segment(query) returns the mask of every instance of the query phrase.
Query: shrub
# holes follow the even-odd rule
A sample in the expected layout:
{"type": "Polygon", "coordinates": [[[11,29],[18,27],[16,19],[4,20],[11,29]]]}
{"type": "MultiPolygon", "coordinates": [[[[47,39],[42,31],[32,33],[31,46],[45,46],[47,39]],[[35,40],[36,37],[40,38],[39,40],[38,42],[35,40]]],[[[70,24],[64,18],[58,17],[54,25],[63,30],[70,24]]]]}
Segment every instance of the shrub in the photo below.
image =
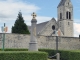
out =
{"type": "Polygon", "coordinates": [[[70,55],[69,60],[80,60],[80,52],[70,52],[70,55]]]}
{"type": "MultiPolygon", "coordinates": [[[[60,50],[58,51],[60,54],[60,60],[80,60],[80,50],[77,51],[77,50],[72,51],[74,50],[60,50]]],[[[48,53],[48,56],[54,56],[56,54],[56,50],[50,49],[39,49],[39,51],[43,51],[48,53]]]]}
{"type": "Polygon", "coordinates": [[[1,50],[0,55],[0,60],[47,60],[47,53],[43,52],[35,52],[23,51],[8,51],[4,52],[6,51],[2,52],[1,50]]]}
{"type": "Polygon", "coordinates": [[[56,54],[56,50],[50,49],[39,49],[39,51],[47,52],[49,56],[52,56],[56,54]]]}
{"type": "Polygon", "coordinates": [[[8,49],[3,50],[6,51],[28,51],[28,49],[15,49],[17,48],[13,49],[14,48],[10,49],[6,48],[8,49]]]}
{"type": "MultiPolygon", "coordinates": [[[[80,58],[80,50],[66,50],[68,51],[64,50],[60,50],[58,51],[60,54],[60,60],[80,60],[79,56],[80,58]]],[[[56,54],[56,50],[50,49],[40,49],[38,50],[44,52],[48,53],[48,56],[54,56],[56,54]]],[[[5,52],[12,51],[12,52],[17,51],[15,52],[22,51],[28,51],[28,49],[5,49],[5,52]]],[[[2,53],[0,53],[0,58],[5,58],[4,57],[4,54],[2,53]]],[[[37,55],[40,57],[42,56],[37,55]]],[[[33,55],[35,55],[34,52],[33,55]]],[[[27,56],[26,53],[25,55],[27,56]]],[[[22,54],[21,52],[20,54],[22,54]]],[[[1,49],[0,48],[0,50],[1,50],[1,49]]],[[[30,54],[29,53],[29,55],[30,55],[30,54]]],[[[31,56],[32,56],[32,55],[31,54],[31,56]]],[[[44,58],[44,57],[43,56],[43,58],[44,58]]],[[[0,59],[0,60],[1,60],[2,59],[0,59]]],[[[38,58],[38,60],[39,60],[39,59],[38,58]]]]}
{"type": "Polygon", "coordinates": [[[60,60],[69,60],[70,52],[71,51],[59,50],[60,56],[60,60]]]}
{"type": "MultiPolygon", "coordinates": [[[[20,49],[14,48],[7,48],[3,50],[5,51],[28,51],[28,49],[24,49],[18,48],[20,49]]],[[[3,49],[0,49],[1,52],[2,50],[3,49]]]]}

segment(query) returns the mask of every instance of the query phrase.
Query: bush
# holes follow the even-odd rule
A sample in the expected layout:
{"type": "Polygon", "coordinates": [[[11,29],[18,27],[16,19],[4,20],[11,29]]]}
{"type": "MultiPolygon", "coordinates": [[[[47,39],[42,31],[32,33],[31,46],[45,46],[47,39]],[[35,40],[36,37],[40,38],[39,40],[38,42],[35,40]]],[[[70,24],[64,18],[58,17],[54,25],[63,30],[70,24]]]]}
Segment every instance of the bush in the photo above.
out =
{"type": "Polygon", "coordinates": [[[2,52],[1,50],[0,55],[0,60],[47,60],[47,53],[43,52],[35,52],[23,51],[8,51],[4,52],[6,51],[2,52]]]}
{"type": "Polygon", "coordinates": [[[28,51],[28,49],[15,49],[17,48],[13,49],[14,48],[10,49],[4,49],[4,51],[28,51]]]}
{"type": "MultiPolygon", "coordinates": [[[[80,60],[80,50],[77,51],[77,50],[72,51],[74,50],[60,50],[58,51],[60,54],[60,60],[80,60]]],[[[50,49],[39,49],[39,51],[43,51],[48,53],[48,56],[54,56],[56,54],[56,50],[50,49]]]]}
{"type": "Polygon", "coordinates": [[[48,53],[48,56],[52,56],[56,54],[56,50],[50,49],[40,49],[38,50],[44,52],[48,53]]]}
{"type": "Polygon", "coordinates": [[[70,52],[70,55],[69,60],[80,60],[80,52],[70,52]]]}
{"type": "Polygon", "coordinates": [[[70,52],[71,51],[59,50],[60,56],[60,60],[69,60],[70,52]]]}
{"type": "MultiPolygon", "coordinates": [[[[58,51],[60,54],[60,60],[80,60],[79,56],[80,58],[80,50],[66,50],[68,51],[64,50],[60,50],[58,51]]],[[[48,56],[54,56],[56,54],[56,50],[50,49],[40,49],[38,50],[44,52],[48,53],[48,56]]],[[[12,52],[15,51],[28,51],[28,49],[5,49],[5,52],[12,51],[12,52]]],[[[0,58],[5,58],[4,57],[4,54],[2,53],[0,53],[0,58]]],[[[1,50],[1,49],[0,48],[0,50],[1,50]]],[[[34,54],[33,53],[33,55],[34,55],[34,54]]],[[[38,56],[39,56],[39,55],[38,54],[38,56]]],[[[42,58],[42,57],[41,56],[41,58],[42,58]]],[[[43,58],[44,58],[44,57],[43,56],[43,58]]],[[[0,59],[0,60],[1,60],[2,59],[0,59]]],[[[38,58],[38,60],[39,60],[39,59],[38,58]]]]}

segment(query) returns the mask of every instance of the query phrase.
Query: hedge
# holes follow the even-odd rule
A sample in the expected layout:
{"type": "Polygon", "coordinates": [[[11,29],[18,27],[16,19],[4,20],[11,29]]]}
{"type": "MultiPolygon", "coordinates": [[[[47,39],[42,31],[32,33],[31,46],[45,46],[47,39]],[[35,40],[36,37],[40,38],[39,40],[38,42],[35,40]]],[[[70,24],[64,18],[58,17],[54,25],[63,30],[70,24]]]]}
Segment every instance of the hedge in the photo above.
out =
{"type": "Polygon", "coordinates": [[[52,49],[40,49],[38,50],[44,52],[48,53],[48,56],[52,56],[56,54],[56,51],[52,49]]]}
{"type": "Polygon", "coordinates": [[[44,52],[35,52],[23,51],[2,51],[4,52],[0,51],[0,60],[47,60],[48,54],[44,52]]]}
{"type": "MultiPolygon", "coordinates": [[[[19,48],[21,49],[11,48],[7,48],[3,50],[5,51],[28,51],[28,49],[23,49],[19,48]]],[[[2,50],[3,49],[0,49],[1,52],[2,50]]]]}
{"type": "MultiPolygon", "coordinates": [[[[60,50],[58,51],[60,54],[60,60],[80,60],[80,50],[73,50],[75,51],[71,50],[66,50],[68,51],[64,50],[60,50]]],[[[56,50],[50,49],[40,49],[38,50],[44,52],[48,53],[48,56],[54,56],[56,54],[56,50]]],[[[28,49],[5,49],[5,53],[7,51],[28,51],[28,49]]],[[[0,48],[0,50],[1,50],[1,49],[0,48]]],[[[3,55],[3,54],[2,53],[2,55],[3,55]]]]}
{"type": "Polygon", "coordinates": [[[71,51],[59,50],[60,56],[60,60],[69,60],[70,52],[71,51]]]}
{"type": "MultiPolygon", "coordinates": [[[[76,51],[78,50],[60,50],[58,51],[60,54],[60,60],[80,60],[80,50],[76,51]]],[[[54,56],[56,54],[56,50],[50,49],[39,49],[39,51],[43,51],[48,53],[49,56],[54,56]]]]}
{"type": "Polygon", "coordinates": [[[80,60],[80,51],[78,52],[70,52],[69,60],[80,60]]]}

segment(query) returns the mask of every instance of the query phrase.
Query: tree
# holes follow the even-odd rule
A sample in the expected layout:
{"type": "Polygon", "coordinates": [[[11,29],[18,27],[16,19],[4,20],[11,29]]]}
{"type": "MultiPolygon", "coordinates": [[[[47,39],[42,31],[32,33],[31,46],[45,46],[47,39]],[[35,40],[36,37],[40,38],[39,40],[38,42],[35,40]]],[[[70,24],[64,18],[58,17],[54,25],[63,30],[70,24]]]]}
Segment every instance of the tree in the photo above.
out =
{"type": "Polygon", "coordinates": [[[12,26],[12,33],[25,34],[30,34],[29,29],[28,31],[28,26],[24,23],[24,19],[23,19],[21,11],[20,13],[19,11],[18,16],[15,22],[14,26],[12,26]]]}

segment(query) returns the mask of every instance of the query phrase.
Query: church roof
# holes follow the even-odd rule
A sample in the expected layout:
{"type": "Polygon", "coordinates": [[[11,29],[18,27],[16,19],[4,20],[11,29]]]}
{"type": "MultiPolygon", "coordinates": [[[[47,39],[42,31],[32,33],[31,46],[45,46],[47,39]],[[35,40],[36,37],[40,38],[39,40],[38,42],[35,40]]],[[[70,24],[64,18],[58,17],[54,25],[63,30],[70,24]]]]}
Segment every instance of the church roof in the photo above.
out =
{"type": "MultiPolygon", "coordinates": [[[[45,21],[47,22],[40,23],[36,25],[36,33],[39,34],[37,33],[43,29],[43,27],[50,21],[45,21]]],[[[31,26],[28,26],[29,31],[31,32],[31,26]]]]}
{"type": "Polygon", "coordinates": [[[61,0],[58,6],[59,7],[65,4],[66,0],[61,0]]]}
{"type": "Polygon", "coordinates": [[[47,22],[42,22],[44,23],[37,24],[36,29],[37,30],[36,33],[39,34],[37,33],[43,29],[43,27],[50,21],[45,21],[47,22]]]}
{"type": "Polygon", "coordinates": [[[38,36],[39,35],[49,36],[52,35],[53,32],[52,27],[54,25],[56,30],[57,26],[55,18],[53,18],[50,20],[49,21],[43,28],[44,29],[40,29],[42,30],[38,32],[38,36]]]}

